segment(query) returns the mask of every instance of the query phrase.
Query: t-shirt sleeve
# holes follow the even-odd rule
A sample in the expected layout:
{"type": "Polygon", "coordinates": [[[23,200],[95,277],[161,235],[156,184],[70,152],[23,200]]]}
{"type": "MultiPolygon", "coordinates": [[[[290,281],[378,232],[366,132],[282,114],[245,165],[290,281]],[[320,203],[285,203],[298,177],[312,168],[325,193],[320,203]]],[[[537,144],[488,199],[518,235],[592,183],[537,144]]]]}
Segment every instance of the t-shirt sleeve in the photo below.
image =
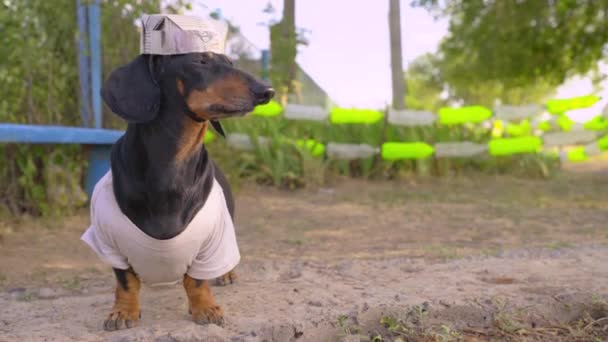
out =
{"type": "Polygon", "coordinates": [[[105,196],[101,193],[95,193],[91,201],[91,224],[81,238],[97,255],[103,262],[115,268],[125,270],[129,268],[127,260],[119,251],[112,237],[111,230],[112,227],[104,223],[104,215],[113,215],[108,211],[111,206],[104,204],[105,196]]]}
{"type": "Polygon", "coordinates": [[[236,267],[240,260],[240,255],[236,239],[234,225],[226,205],[220,213],[208,238],[206,239],[191,265],[188,271],[188,275],[195,279],[208,280],[214,279],[227,273],[236,267]]]}

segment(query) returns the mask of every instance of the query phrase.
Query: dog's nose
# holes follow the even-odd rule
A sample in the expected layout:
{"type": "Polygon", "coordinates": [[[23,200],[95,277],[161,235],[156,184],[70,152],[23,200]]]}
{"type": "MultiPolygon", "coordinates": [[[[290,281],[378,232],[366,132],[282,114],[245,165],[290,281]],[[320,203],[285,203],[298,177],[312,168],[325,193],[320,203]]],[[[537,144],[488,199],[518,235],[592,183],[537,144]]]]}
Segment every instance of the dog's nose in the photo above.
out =
{"type": "Polygon", "coordinates": [[[261,90],[261,91],[254,93],[257,106],[258,105],[262,104],[266,104],[273,98],[275,94],[275,90],[271,87],[265,87],[259,90],[261,90]]]}

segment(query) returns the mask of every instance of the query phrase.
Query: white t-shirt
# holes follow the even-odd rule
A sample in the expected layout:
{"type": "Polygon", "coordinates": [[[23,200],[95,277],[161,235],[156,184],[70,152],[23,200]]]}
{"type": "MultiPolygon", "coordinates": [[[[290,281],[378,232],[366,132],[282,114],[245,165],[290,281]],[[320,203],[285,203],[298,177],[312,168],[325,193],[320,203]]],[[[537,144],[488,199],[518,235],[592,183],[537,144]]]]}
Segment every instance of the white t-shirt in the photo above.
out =
{"type": "Polygon", "coordinates": [[[130,265],[145,284],[152,285],[173,284],[183,279],[183,275],[187,273],[191,278],[207,280],[216,278],[232,270],[240,262],[240,254],[236,240],[234,226],[228,210],[221,185],[215,180],[206,202],[183,232],[169,240],[160,240],[150,237],[138,228],[120,209],[114,196],[111,171],[108,171],[96,185],[91,200],[91,225],[80,238],[92,248],[101,260],[117,269],[128,269],[130,265]]]}

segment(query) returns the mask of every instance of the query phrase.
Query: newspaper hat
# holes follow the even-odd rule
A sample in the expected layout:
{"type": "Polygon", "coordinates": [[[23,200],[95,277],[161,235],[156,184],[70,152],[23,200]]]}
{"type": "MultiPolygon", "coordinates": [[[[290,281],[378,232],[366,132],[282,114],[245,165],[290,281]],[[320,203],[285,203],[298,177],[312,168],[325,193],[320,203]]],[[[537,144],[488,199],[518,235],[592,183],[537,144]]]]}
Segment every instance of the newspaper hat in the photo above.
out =
{"type": "Polygon", "coordinates": [[[224,53],[226,38],[228,30],[227,24],[223,21],[217,20],[210,18],[204,19],[193,16],[181,15],[153,14],[154,15],[143,15],[141,36],[140,43],[140,54],[170,55],[197,52],[205,52],[224,53]]]}

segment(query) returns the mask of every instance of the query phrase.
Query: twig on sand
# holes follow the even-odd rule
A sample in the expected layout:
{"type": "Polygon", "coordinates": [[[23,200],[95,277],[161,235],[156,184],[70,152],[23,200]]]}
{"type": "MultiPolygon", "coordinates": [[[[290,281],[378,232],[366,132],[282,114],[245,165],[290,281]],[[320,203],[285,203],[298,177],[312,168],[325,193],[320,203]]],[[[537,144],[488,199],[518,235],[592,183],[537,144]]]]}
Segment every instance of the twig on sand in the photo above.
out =
{"type": "Polygon", "coordinates": [[[602,321],[608,320],[608,317],[602,317],[604,318],[600,318],[591,322],[586,326],[582,329],[585,330],[602,321]]]}

